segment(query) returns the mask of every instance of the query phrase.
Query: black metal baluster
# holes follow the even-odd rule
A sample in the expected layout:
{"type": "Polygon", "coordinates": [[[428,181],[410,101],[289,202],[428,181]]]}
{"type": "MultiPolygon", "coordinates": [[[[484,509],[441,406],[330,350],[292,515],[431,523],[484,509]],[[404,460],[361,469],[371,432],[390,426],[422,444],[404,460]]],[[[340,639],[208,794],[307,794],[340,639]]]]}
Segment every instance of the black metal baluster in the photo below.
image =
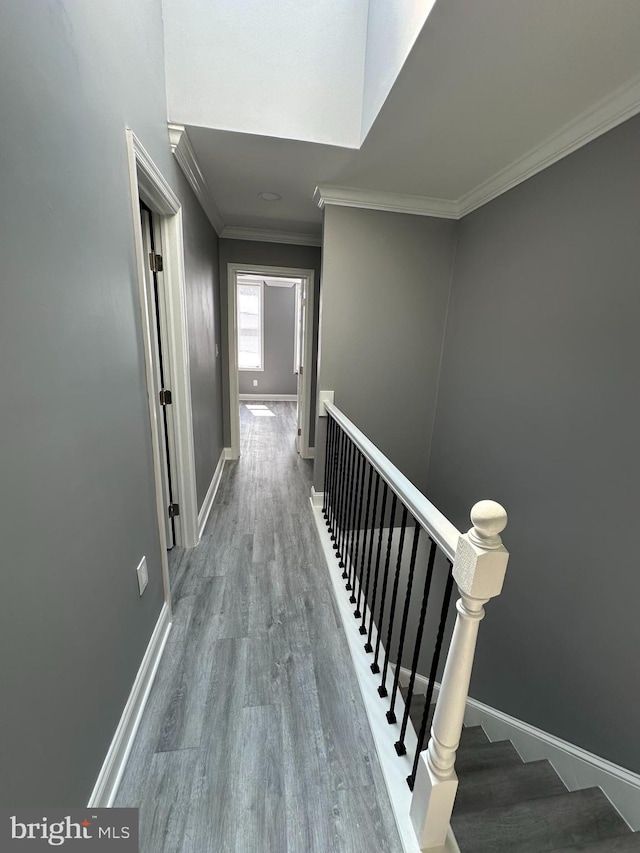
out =
{"type": "Polygon", "coordinates": [[[347,437],[341,427],[339,440],[340,454],[339,468],[337,476],[339,477],[339,511],[337,516],[336,549],[340,568],[344,568],[342,545],[344,526],[344,520],[346,508],[347,492],[346,493],[348,442],[347,437]]]}
{"type": "MultiPolygon", "coordinates": [[[[374,661],[371,665],[371,671],[375,674],[380,673],[379,662],[378,664],[383,626],[383,622],[386,600],[386,593],[389,573],[392,542],[394,530],[394,526],[397,498],[395,494],[393,496],[390,515],[390,524],[387,545],[380,604],[375,654],[374,661]]],[[[383,516],[381,523],[385,520],[383,516]]]]}
{"type": "Polygon", "coordinates": [[[337,541],[337,516],[338,494],[338,462],[339,458],[338,427],[335,421],[331,418],[331,430],[332,434],[331,447],[331,455],[329,473],[329,479],[330,499],[328,505],[328,522],[332,540],[335,544],[337,541]]]}
{"type": "MultiPolygon", "coordinates": [[[[328,528],[331,532],[331,525],[329,517],[329,507],[331,500],[331,485],[330,481],[331,461],[333,446],[333,420],[329,414],[327,421],[327,427],[325,449],[324,484],[324,488],[322,512],[328,528]]],[[[332,540],[334,539],[332,532],[332,540]]]]}
{"type": "Polygon", "coordinates": [[[427,609],[437,548],[435,542],[430,539],[430,550],[421,607],[411,668],[411,673],[405,700],[405,707],[399,739],[395,744],[396,753],[400,756],[406,754],[406,748],[404,742],[410,711],[410,707],[413,696],[417,668],[424,630],[427,609]]]}
{"type": "Polygon", "coordinates": [[[390,707],[386,715],[388,723],[392,724],[396,722],[395,707],[395,703],[397,695],[405,638],[408,618],[413,582],[418,545],[420,532],[420,526],[414,518],[414,535],[408,575],[407,585],[397,653],[396,658],[396,666],[391,696],[390,707]]]}
{"type": "MultiPolygon", "coordinates": [[[[361,588],[361,577],[358,576],[358,560],[360,548],[362,532],[362,516],[364,500],[364,487],[366,476],[367,459],[361,454],[360,486],[359,487],[359,502],[355,538],[355,551],[353,565],[353,578],[352,582],[353,590],[350,600],[351,603],[356,603],[356,598],[355,594],[356,588],[356,581],[361,588]]],[[[353,615],[359,618],[360,614],[356,611],[353,615]]]]}
{"type": "Polygon", "coordinates": [[[389,664],[391,643],[393,634],[395,612],[401,567],[402,560],[407,518],[408,513],[407,508],[403,506],[400,535],[392,595],[389,614],[389,620],[383,667],[381,684],[378,688],[378,692],[381,697],[385,697],[389,694],[386,688],[386,678],[389,664]]]}
{"type": "Polygon", "coordinates": [[[335,534],[333,529],[332,516],[332,507],[335,497],[333,491],[333,458],[335,450],[335,432],[333,419],[330,414],[327,421],[327,437],[326,456],[324,462],[324,495],[322,503],[322,513],[331,537],[331,541],[335,543],[335,534]]]}
{"type": "MultiPolygon", "coordinates": [[[[364,601],[361,614],[360,611],[360,593],[358,597],[357,611],[353,615],[362,616],[362,623],[359,628],[360,635],[366,634],[365,622],[368,599],[371,570],[372,553],[379,486],[380,477],[377,471],[375,472],[376,476],[376,482],[374,494],[374,500],[371,517],[369,514],[372,482],[374,470],[372,465],[370,471],[368,490],[367,507],[365,515],[365,529],[370,531],[367,560],[367,567],[364,586],[364,601]],[[368,519],[371,522],[369,527],[368,519]]],[[[363,562],[361,570],[361,576],[364,570],[365,549],[363,544],[363,562]]],[[[360,592],[363,589],[361,583],[360,592]]]]}
{"type": "Polygon", "coordinates": [[[375,605],[377,600],[377,591],[379,575],[381,552],[384,526],[383,528],[388,491],[388,487],[386,482],[384,482],[383,493],[378,540],[375,571],[374,569],[374,579],[371,604],[370,609],[370,616],[367,641],[364,647],[366,652],[371,653],[373,650],[371,642],[374,620],[375,605]]]}
{"type": "Polygon", "coordinates": [[[352,514],[350,518],[350,532],[348,548],[347,547],[349,560],[347,585],[345,585],[347,590],[351,591],[350,601],[355,603],[355,597],[353,594],[355,579],[355,573],[352,571],[354,563],[353,559],[354,545],[354,539],[356,532],[356,524],[358,500],[360,473],[363,458],[359,449],[355,448],[356,458],[356,470],[354,482],[354,498],[352,508],[352,514]],[[354,577],[352,582],[352,573],[354,577]]]}
{"type": "Polygon", "coordinates": [[[443,638],[448,615],[453,583],[452,565],[449,561],[449,571],[444,594],[439,627],[429,677],[429,682],[425,699],[425,707],[417,742],[416,752],[411,775],[407,779],[408,786],[413,791],[420,753],[423,748],[429,714],[442,647],[443,638]]]}
{"type": "Polygon", "coordinates": [[[347,473],[345,485],[345,494],[346,500],[344,521],[340,545],[340,552],[342,556],[342,561],[343,570],[342,577],[347,580],[348,577],[347,567],[348,557],[347,551],[349,518],[350,518],[353,495],[352,483],[355,458],[355,447],[347,435],[347,473]]]}
{"type": "Polygon", "coordinates": [[[352,523],[353,507],[355,503],[355,496],[354,484],[356,472],[357,454],[357,449],[354,443],[349,438],[350,446],[350,473],[348,485],[348,500],[347,515],[345,521],[344,549],[343,554],[345,566],[343,577],[347,579],[346,589],[350,589],[349,574],[349,546],[352,529],[352,523]]]}

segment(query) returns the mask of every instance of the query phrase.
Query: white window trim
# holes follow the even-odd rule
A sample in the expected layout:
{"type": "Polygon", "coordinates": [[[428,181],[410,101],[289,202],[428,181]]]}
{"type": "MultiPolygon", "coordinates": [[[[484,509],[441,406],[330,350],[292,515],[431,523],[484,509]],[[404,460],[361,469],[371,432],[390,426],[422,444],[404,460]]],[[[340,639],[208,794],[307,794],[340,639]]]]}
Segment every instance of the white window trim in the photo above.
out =
{"type": "MultiPolygon", "coordinates": [[[[237,298],[237,289],[241,286],[259,287],[260,293],[260,367],[253,367],[245,368],[238,366],[238,370],[242,372],[264,372],[265,368],[265,354],[264,350],[265,336],[264,296],[264,282],[260,281],[240,282],[236,277],[236,300],[237,298]]],[[[237,339],[239,347],[239,333],[237,339]]]]}

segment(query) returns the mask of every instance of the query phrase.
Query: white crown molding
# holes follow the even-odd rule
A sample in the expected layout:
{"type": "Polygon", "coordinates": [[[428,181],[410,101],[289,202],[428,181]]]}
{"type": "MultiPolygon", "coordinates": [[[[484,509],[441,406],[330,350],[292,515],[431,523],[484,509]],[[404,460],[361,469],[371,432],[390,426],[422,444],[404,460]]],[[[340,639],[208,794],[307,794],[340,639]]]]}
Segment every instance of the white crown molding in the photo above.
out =
{"type": "MultiPolygon", "coordinates": [[[[313,196],[318,207],[333,205],[458,220],[552,165],[640,112],[640,75],[582,113],[528,152],[456,200],[374,190],[327,185],[318,185],[313,196]]],[[[322,246],[322,239],[320,235],[231,226],[225,226],[214,199],[198,164],[184,126],[169,123],[169,136],[172,150],[218,235],[230,239],[284,243],[315,246],[322,246]]]]}
{"type": "Polygon", "coordinates": [[[326,205],[344,206],[407,214],[455,219],[459,218],[457,205],[455,201],[392,192],[325,185],[319,185],[314,192],[314,199],[320,208],[326,205]]]}
{"type": "Polygon", "coordinates": [[[215,231],[220,236],[224,228],[224,223],[210,189],[199,166],[184,126],[176,124],[168,123],[170,147],[182,170],[193,189],[203,209],[215,231]]]}
{"type": "Polygon", "coordinates": [[[540,144],[477,186],[459,199],[436,199],[424,196],[398,194],[389,192],[332,186],[317,186],[313,197],[320,208],[328,204],[444,218],[459,219],[552,165],[640,112],[640,75],[585,111],[547,138],[540,144]]]}
{"type": "Polygon", "coordinates": [[[638,76],[566,124],[543,142],[472,190],[455,203],[460,218],[478,208],[558,161],[640,112],[640,76],[638,76]]]}
{"type": "Polygon", "coordinates": [[[256,229],[247,227],[225,226],[219,235],[221,238],[264,242],[285,243],[299,245],[318,246],[322,245],[322,236],[308,233],[288,232],[263,229],[256,229]]]}

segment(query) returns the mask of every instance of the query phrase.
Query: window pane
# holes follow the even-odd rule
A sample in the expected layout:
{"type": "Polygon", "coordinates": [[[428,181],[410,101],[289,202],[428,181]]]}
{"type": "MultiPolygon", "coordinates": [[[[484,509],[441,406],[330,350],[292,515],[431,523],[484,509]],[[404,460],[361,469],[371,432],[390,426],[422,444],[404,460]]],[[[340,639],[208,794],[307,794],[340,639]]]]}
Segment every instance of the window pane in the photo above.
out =
{"type": "Polygon", "coordinates": [[[261,284],[238,284],[238,366],[240,370],[262,370],[262,309],[261,284]]]}

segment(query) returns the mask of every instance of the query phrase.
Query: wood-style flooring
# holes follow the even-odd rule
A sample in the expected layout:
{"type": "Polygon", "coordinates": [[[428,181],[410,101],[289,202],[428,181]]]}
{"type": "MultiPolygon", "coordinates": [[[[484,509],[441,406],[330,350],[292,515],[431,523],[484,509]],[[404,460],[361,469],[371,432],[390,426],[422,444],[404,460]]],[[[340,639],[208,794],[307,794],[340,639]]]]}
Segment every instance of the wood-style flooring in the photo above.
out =
{"type": "Polygon", "coordinates": [[[203,539],[195,550],[173,549],[170,556],[174,626],[114,805],[140,808],[141,853],[400,853],[401,847],[310,509],[312,464],[295,453],[295,403],[264,403],[275,416],[257,416],[241,406],[241,460],[227,463],[203,539]]]}

